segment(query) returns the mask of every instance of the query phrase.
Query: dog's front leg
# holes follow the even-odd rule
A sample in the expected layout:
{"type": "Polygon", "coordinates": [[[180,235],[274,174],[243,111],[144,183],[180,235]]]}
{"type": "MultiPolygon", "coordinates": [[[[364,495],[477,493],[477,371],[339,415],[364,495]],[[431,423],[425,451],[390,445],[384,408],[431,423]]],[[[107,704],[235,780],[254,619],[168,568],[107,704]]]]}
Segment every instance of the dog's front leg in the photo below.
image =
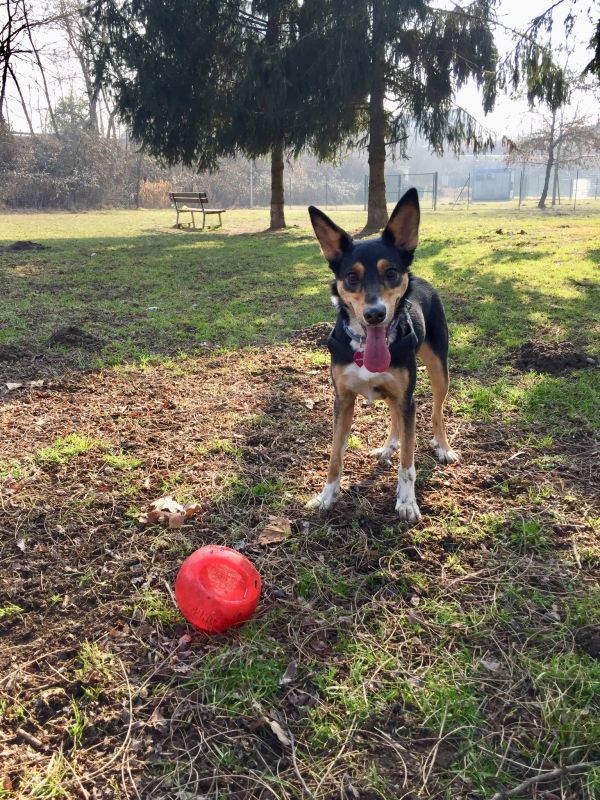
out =
{"type": "Polygon", "coordinates": [[[397,495],[396,509],[402,521],[412,523],[419,519],[421,515],[415,496],[415,488],[416,472],[414,462],[416,415],[416,409],[414,400],[411,396],[406,398],[400,409],[401,427],[401,463],[398,474],[397,495]]]}
{"type": "Polygon", "coordinates": [[[334,426],[332,446],[327,478],[327,481],[321,493],[313,498],[308,502],[307,507],[315,509],[325,510],[330,508],[338,497],[343,468],[344,455],[351,426],[355,405],[356,395],[347,391],[338,393],[337,390],[334,405],[334,426]]]}

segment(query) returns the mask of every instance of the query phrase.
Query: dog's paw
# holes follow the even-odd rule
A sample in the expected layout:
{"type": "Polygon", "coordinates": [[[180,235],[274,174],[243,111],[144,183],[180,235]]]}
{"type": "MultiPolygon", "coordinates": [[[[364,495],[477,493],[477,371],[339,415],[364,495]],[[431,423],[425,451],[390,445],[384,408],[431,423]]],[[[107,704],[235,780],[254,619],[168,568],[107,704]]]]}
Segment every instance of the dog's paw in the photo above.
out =
{"type": "Polygon", "coordinates": [[[430,444],[434,451],[439,462],[443,464],[452,464],[456,463],[461,459],[458,453],[451,449],[445,449],[438,441],[435,437],[431,439],[430,444]]]}
{"type": "Polygon", "coordinates": [[[370,451],[369,455],[377,459],[381,465],[387,465],[391,464],[393,454],[398,450],[400,445],[396,440],[393,440],[384,446],[370,451]]]}
{"type": "Polygon", "coordinates": [[[322,511],[327,510],[332,507],[339,494],[339,481],[330,484],[326,484],[322,492],[309,500],[306,504],[306,508],[311,510],[322,511]]]}
{"type": "Polygon", "coordinates": [[[416,501],[414,500],[406,502],[404,501],[398,500],[395,507],[402,522],[414,523],[421,518],[421,513],[416,501]]]}

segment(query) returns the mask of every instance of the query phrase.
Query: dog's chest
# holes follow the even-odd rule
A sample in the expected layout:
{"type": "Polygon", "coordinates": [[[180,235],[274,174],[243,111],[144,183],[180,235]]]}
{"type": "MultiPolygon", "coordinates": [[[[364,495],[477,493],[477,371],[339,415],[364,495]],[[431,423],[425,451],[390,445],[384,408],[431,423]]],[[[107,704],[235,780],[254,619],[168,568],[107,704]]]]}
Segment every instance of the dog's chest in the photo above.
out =
{"type": "Polygon", "coordinates": [[[345,383],[350,390],[362,396],[366,399],[372,401],[391,394],[390,390],[394,382],[394,378],[389,372],[376,373],[370,372],[366,367],[355,364],[350,364],[344,370],[343,374],[345,383]]]}

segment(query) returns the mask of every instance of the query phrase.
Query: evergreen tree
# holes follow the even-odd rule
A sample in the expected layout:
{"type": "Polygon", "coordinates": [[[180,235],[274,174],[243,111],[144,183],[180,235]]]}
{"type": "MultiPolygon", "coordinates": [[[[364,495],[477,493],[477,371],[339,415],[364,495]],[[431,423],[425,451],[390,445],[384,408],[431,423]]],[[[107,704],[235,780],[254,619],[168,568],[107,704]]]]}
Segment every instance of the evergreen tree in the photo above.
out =
{"type": "Polygon", "coordinates": [[[98,81],[109,82],[116,96],[118,111],[146,151],[170,164],[181,162],[203,171],[217,169],[219,157],[242,153],[252,158],[270,153],[272,167],[271,228],[285,227],[283,175],[285,153],[296,155],[309,146],[322,157],[331,157],[342,140],[357,129],[357,116],[351,104],[337,114],[334,100],[327,91],[349,85],[347,80],[333,82],[321,81],[314,62],[331,65],[331,37],[345,24],[332,14],[330,5],[312,0],[257,0],[251,4],[238,0],[112,0],[96,0],[90,12],[99,33],[92,45],[96,54],[98,81]]]}
{"type": "Polygon", "coordinates": [[[457,152],[466,144],[476,151],[493,143],[488,133],[479,126],[471,115],[456,107],[454,101],[456,90],[473,77],[482,90],[484,111],[491,109],[495,98],[497,56],[491,28],[493,0],[474,0],[468,6],[445,11],[435,9],[422,0],[371,0],[364,4],[368,11],[368,27],[356,24],[348,57],[359,57],[367,81],[364,114],[369,161],[369,187],[367,231],[384,227],[388,217],[385,193],[385,176],[386,150],[394,149],[402,154],[408,137],[413,132],[422,135],[438,153],[447,145],[457,152]]]}

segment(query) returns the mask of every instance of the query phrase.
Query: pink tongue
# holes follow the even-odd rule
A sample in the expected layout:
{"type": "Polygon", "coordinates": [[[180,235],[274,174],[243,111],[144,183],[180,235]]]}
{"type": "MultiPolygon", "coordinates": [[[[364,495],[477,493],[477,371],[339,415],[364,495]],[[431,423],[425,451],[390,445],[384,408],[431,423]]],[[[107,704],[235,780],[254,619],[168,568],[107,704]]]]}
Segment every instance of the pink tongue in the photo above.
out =
{"type": "Polygon", "coordinates": [[[370,372],[383,372],[388,368],[391,362],[391,358],[386,339],[386,331],[385,327],[376,327],[368,326],[366,344],[364,352],[364,365],[370,372]]]}

